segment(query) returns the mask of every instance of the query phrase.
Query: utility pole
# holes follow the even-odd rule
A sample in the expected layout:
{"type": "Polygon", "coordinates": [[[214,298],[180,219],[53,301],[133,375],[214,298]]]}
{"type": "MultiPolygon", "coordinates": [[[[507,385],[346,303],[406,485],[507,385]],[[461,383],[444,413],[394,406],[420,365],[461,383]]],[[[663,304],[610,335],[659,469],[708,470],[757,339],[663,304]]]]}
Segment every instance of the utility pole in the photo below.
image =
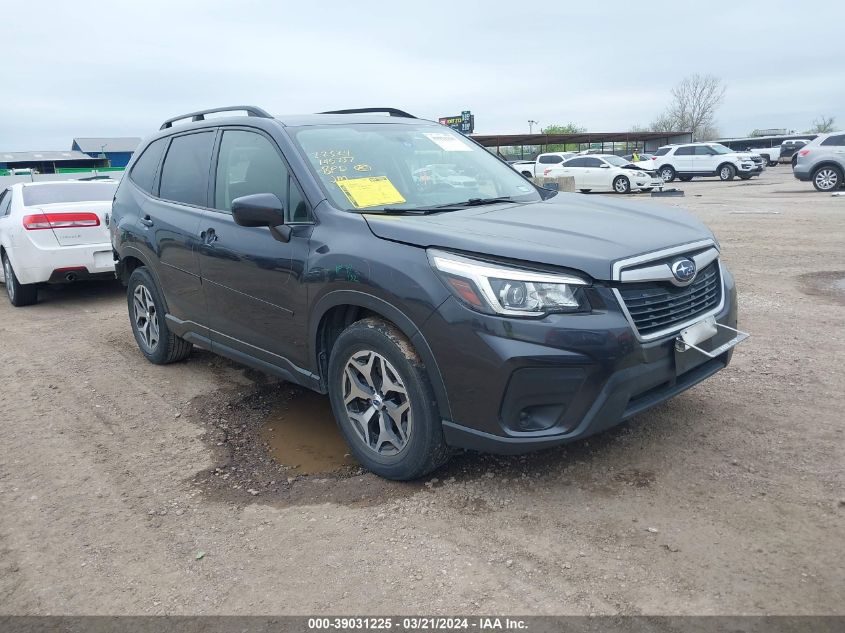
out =
{"type": "Polygon", "coordinates": [[[533,134],[533,126],[538,124],[538,121],[534,120],[528,120],[529,128],[529,133],[532,134],[533,134]]]}

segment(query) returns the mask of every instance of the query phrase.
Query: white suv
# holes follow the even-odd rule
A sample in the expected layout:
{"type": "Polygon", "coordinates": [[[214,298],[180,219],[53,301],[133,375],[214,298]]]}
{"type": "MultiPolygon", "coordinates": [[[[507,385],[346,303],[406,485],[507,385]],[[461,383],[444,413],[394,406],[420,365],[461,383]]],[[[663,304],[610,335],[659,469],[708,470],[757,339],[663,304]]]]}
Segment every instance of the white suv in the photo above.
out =
{"type": "Polygon", "coordinates": [[[672,182],[676,177],[683,181],[688,181],[697,176],[717,176],[722,180],[731,180],[737,176],[746,180],[762,172],[762,160],[756,160],[752,154],[736,152],[725,146],[717,143],[691,143],[689,144],[664,146],[658,149],[654,157],[655,168],[665,182],[672,182]]]}

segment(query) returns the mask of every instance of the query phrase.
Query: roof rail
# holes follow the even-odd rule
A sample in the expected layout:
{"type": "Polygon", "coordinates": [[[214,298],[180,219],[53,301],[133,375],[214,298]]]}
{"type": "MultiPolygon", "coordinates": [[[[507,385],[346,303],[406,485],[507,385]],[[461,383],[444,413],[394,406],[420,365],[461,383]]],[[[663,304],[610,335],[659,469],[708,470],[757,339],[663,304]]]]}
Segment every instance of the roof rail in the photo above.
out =
{"type": "Polygon", "coordinates": [[[255,106],[241,105],[236,106],[232,106],[209,109],[193,112],[168,119],[161,125],[160,130],[170,128],[175,122],[189,118],[194,122],[205,120],[205,115],[213,113],[235,111],[242,111],[246,112],[248,116],[264,118],[274,118],[264,110],[255,106]]]}
{"type": "Polygon", "coordinates": [[[376,113],[386,113],[393,117],[409,118],[416,119],[417,117],[406,112],[395,108],[386,107],[384,108],[360,108],[336,110],[332,111],[321,112],[318,114],[353,114],[376,113]]]}

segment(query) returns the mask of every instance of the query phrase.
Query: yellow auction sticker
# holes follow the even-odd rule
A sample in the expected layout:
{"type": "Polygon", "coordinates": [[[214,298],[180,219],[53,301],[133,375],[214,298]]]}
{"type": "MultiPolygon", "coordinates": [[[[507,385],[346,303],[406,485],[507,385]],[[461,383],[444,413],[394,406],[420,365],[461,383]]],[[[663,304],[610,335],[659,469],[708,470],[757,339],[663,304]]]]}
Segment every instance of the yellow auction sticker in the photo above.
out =
{"type": "Polygon", "coordinates": [[[385,176],[377,176],[351,179],[339,179],[334,182],[356,208],[363,208],[391,204],[398,204],[407,202],[389,179],[385,176]]]}

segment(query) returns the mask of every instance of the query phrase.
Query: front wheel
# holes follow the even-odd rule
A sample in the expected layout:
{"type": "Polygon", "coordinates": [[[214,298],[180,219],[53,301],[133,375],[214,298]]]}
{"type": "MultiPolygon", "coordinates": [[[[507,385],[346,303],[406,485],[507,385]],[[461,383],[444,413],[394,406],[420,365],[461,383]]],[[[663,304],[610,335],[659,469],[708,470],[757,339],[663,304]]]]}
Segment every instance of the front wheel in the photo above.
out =
{"type": "Polygon", "coordinates": [[[441,418],[425,367],[408,339],[393,325],[377,318],[368,318],[352,324],[341,333],[331,351],[328,375],[328,390],[334,415],[352,453],[361,464],[374,473],[387,479],[408,480],[422,477],[444,463],[450,455],[443,436],[441,418]]]}
{"type": "Polygon", "coordinates": [[[736,175],[736,169],[733,165],[725,164],[720,167],[719,172],[719,176],[720,180],[724,181],[728,181],[732,180],[736,175]]]}
{"type": "Polygon", "coordinates": [[[624,176],[619,176],[614,179],[613,184],[613,190],[617,193],[621,194],[625,194],[630,193],[631,188],[629,179],[624,176]]]}
{"type": "Polygon", "coordinates": [[[165,317],[166,312],[157,286],[149,270],[142,266],[134,270],[130,276],[127,287],[127,296],[129,315],[133,333],[140,350],[149,361],[155,364],[167,364],[182,360],[188,356],[192,348],[192,344],[177,336],[169,330],[165,317]]]}
{"type": "Polygon", "coordinates": [[[831,191],[842,185],[843,181],[843,176],[841,171],[831,166],[824,166],[815,171],[812,178],[814,187],[819,191],[826,192],[831,191]]]}
{"type": "Polygon", "coordinates": [[[668,165],[667,165],[660,168],[660,175],[664,182],[668,183],[673,181],[675,179],[676,175],[675,169],[668,165]]]}
{"type": "Polygon", "coordinates": [[[31,305],[37,303],[38,291],[36,284],[21,284],[15,274],[10,259],[4,252],[2,260],[4,275],[4,281],[8,298],[11,304],[16,307],[21,307],[31,305]]]}

